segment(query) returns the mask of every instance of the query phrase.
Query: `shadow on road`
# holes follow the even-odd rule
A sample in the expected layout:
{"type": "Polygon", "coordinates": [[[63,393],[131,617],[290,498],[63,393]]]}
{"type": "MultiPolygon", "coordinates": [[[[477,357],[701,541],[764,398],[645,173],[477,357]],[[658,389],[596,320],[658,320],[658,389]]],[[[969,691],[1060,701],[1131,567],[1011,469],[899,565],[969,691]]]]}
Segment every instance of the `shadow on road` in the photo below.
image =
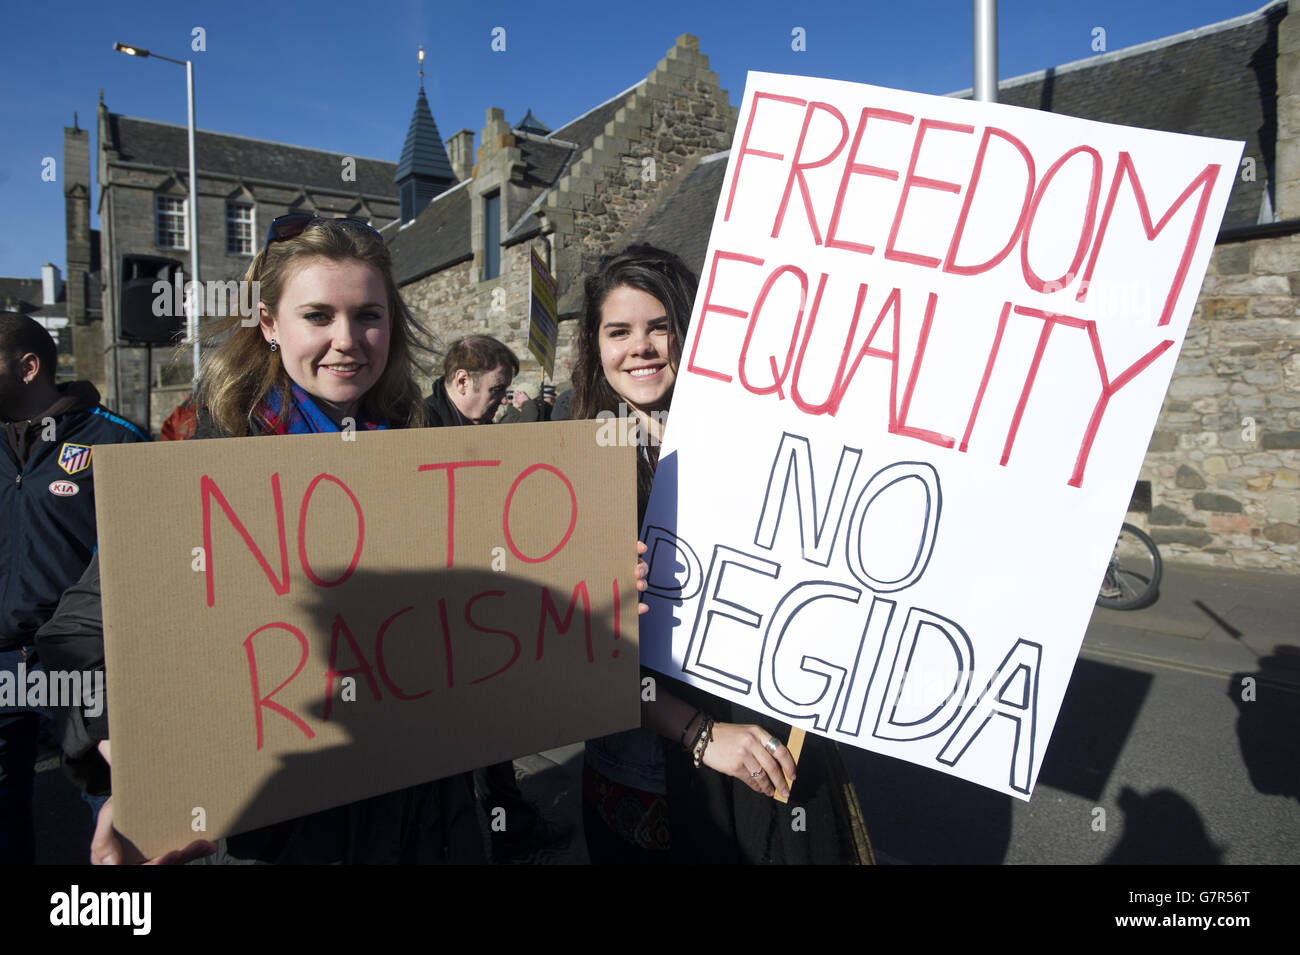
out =
{"type": "Polygon", "coordinates": [[[1081,658],[1075,666],[1043,764],[1037,784],[1076,794],[1094,802],[1100,800],[1149,692],[1153,676],[1138,671],[1081,658]]]}
{"type": "Polygon", "coordinates": [[[868,832],[879,860],[921,864],[1001,864],[1011,841],[1011,798],[970,782],[900,760],[843,746],[841,752],[857,790],[868,832]]]}
{"type": "Polygon", "coordinates": [[[1222,864],[1222,848],[1211,842],[1199,814],[1194,806],[1178,793],[1168,789],[1156,790],[1144,797],[1127,785],[1119,794],[1118,805],[1124,814],[1122,835],[1119,843],[1103,863],[1115,865],[1150,864],[1213,865],[1222,864]]]}
{"type": "Polygon", "coordinates": [[[1276,645],[1271,655],[1261,658],[1257,670],[1249,673],[1235,673],[1228,679],[1227,694],[1238,710],[1237,734],[1241,753],[1252,784],[1259,793],[1283,796],[1300,802],[1300,737],[1296,732],[1300,707],[1300,647],[1276,645]]]}

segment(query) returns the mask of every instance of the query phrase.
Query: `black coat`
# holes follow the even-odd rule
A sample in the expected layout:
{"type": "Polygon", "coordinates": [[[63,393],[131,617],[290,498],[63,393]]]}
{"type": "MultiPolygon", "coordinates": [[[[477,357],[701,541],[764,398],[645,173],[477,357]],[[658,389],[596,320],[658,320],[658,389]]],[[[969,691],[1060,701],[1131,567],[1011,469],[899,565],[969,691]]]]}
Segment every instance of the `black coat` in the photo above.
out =
{"type": "Polygon", "coordinates": [[[452,403],[445,387],[445,379],[440,377],[432,386],[431,394],[425,399],[425,406],[428,413],[429,425],[435,427],[449,427],[469,424],[452,403]]]}
{"type": "Polygon", "coordinates": [[[60,385],[61,399],[52,409],[53,436],[48,440],[40,415],[31,422],[5,423],[4,447],[0,451],[0,520],[5,528],[0,537],[0,651],[32,645],[37,629],[52,615],[63,591],[77,580],[86,567],[97,544],[94,483],[93,445],[141,442],[149,440],[138,428],[99,405],[97,392],[87,382],[60,385]]]}

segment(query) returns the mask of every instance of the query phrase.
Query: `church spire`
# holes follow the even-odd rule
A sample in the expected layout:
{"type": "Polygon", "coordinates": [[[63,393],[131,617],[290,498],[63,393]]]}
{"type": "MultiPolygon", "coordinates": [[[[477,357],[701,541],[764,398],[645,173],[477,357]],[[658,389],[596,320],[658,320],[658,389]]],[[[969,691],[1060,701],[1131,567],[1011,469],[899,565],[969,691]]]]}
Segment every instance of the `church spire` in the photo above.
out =
{"type": "Polygon", "coordinates": [[[453,171],[430,109],[423,87],[423,47],[419,50],[420,82],[415,109],[394,178],[399,190],[402,222],[411,221],[435,197],[458,182],[453,171]]]}

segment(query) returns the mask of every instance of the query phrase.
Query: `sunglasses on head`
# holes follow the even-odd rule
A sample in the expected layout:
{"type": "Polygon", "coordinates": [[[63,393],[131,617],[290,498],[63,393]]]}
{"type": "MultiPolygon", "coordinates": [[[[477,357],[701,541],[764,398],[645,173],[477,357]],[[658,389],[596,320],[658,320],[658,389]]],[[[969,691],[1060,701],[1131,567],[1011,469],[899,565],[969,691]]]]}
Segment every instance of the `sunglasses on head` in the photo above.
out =
{"type": "Polygon", "coordinates": [[[381,234],[365,221],[350,217],[327,218],[311,213],[292,213],[277,217],[271,222],[266,235],[265,245],[269,246],[272,242],[290,239],[299,236],[315,221],[323,221],[347,224],[366,230],[382,240],[381,234]]]}

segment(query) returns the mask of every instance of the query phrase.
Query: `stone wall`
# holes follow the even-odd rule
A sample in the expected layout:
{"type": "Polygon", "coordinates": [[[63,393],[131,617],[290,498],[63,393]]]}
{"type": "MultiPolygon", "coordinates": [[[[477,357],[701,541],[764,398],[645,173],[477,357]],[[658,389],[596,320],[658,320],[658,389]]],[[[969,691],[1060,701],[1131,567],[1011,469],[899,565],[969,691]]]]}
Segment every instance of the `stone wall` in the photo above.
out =
{"type": "MultiPolygon", "coordinates": [[[[503,248],[499,278],[475,283],[473,264],[466,261],[402,287],[402,296],[415,317],[434,333],[441,348],[469,334],[486,334],[496,338],[512,349],[522,364],[516,384],[538,384],[541,379],[540,366],[528,350],[529,248],[534,248],[545,261],[546,255],[545,242],[539,239],[503,248]],[[505,295],[494,294],[499,287],[505,295]]],[[[555,377],[561,388],[566,387],[571,372],[573,355],[571,347],[557,350],[555,377]]],[[[434,374],[441,375],[441,353],[437,356],[434,374]]],[[[561,323],[561,343],[566,342],[565,328],[573,322],[561,323]]]]}
{"type": "MultiPolygon", "coordinates": [[[[579,156],[539,209],[555,251],[543,237],[503,247],[499,277],[479,282],[480,257],[403,286],[402,293],[408,305],[445,345],[469,333],[490,334],[509,345],[522,362],[517,384],[538,384],[542,371],[528,349],[529,247],[550,263],[562,296],[584,276],[653,205],[693,158],[729,148],[737,116],[693,36],[683,34],[649,77],[629,94],[601,135],[579,156]]],[[[512,140],[499,109],[489,110],[474,175],[475,196],[500,187],[504,223],[514,222],[525,206],[514,196],[518,209],[507,210],[512,140]]],[[[553,382],[561,392],[570,385],[579,323],[571,318],[560,322],[553,382]]],[[[482,244],[481,203],[473,203],[472,248],[482,244]]]]}
{"type": "Polygon", "coordinates": [[[1148,527],[1166,559],[1212,565],[1300,572],[1300,314],[1296,310],[1300,288],[1300,234],[1224,244],[1216,247],[1140,478],[1152,482],[1152,508],[1148,515],[1130,514],[1130,520],[1148,527]]]}
{"type": "Polygon", "coordinates": [[[738,116],[693,35],[683,34],[652,73],[632,93],[543,204],[542,214],[557,232],[557,277],[586,275],[632,225],[641,219],[665,190],[671,188],[688,159],[729,149],[738,116]]]}

